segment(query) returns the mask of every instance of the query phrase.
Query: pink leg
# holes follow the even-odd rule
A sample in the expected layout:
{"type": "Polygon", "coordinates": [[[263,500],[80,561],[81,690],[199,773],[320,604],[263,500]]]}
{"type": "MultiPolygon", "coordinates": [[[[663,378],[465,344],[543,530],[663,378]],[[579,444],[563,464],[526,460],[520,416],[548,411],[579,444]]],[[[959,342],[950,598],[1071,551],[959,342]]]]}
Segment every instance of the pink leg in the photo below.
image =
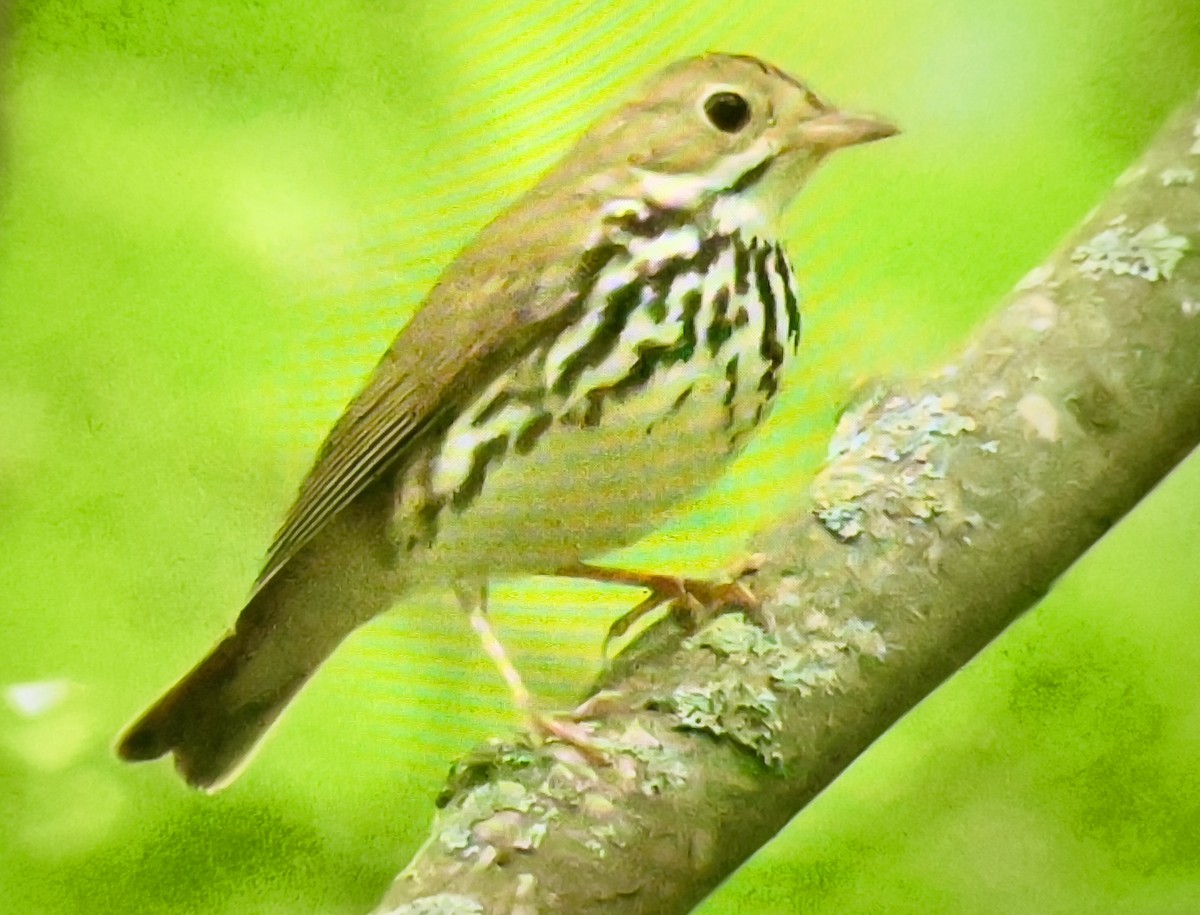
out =
{"type": "Polygon", "coordinates": [[[462,586],[455,587],[462,608],[467,611],[472,628],[478,636],[484,650],[496,666],[509,689],[514,704],[525,718],[532,733],[540,739],[555,739],[574,746],[592,762],[607,763],[607,755],[593,741],[590,733],[577,722],[564,717],[547,715],[538,710],[531,694],[495,632],[487,616],[487,585],[480,587],[477,596],[462,586]]]}

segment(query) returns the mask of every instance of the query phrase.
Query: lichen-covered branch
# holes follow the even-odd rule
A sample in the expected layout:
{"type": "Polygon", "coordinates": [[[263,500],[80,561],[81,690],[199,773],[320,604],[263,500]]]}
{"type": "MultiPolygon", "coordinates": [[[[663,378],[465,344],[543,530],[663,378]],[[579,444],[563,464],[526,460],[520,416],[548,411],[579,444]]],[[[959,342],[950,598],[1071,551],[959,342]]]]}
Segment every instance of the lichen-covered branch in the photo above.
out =
{"type": "Polygon", "coordinates": [[[1171,122],[1149,151],[1055,255],[1029,274],[949,366],[869,393],[839,423],[827,465],[797,501],[795,517],[758,539],[766,564],[749,580],[775,624],[765,629],[740,614],[724,615],[688,637],[671,618],[651,628],[615,661],[590,701],[598,739],[610,747],[612,765],[595,767],[567,747],[499,745],[457,764],[428,840],[388,893],[379,912],[416,913],[684,913],[768,839],[886,729],[1046,592],[1056,578],[1200,441],[1200,101],[1171,122]]]}

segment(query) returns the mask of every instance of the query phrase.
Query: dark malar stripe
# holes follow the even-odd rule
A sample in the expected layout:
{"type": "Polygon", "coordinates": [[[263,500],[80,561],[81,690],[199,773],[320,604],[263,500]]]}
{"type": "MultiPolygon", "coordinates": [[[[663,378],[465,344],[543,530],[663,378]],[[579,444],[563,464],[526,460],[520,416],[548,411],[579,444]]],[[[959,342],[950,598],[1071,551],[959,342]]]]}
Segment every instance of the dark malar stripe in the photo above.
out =
{"type": "Polygon", "coordinates": [[[793,282],[794,278],[791,272],[784,250],[780,244],[776,244],[775,248],[776,260],[776,270],[782,279],[784,288],[784,303],[788,321],[788,338],[792,343],[793,353],[798,351],[801,335],[802,321],[798,305],[798,298],[794,289],[793,282]]]}
{"type": "Polygon", "coordinates": [[[768,361],[768,366],[762,376],[758,389],[765,392],[769,399],[775,394],[778,384],[776,375],[784,357],[784,350],[777,339],[776,318],[777,303],[770,281],[768,261],[772,251],[770,246],[764,245],[756,249],[755,266],[756,290],[763,307],[763,324],[760,351],[763,358],[768,361]]]}
{"type": "Polygon", "coordinates": [[[773,157],[768,157],[739,176],[728,191],[733,194],[739,194],[745,192],[759,182],[767,173],[774,161],[773,157]]]}

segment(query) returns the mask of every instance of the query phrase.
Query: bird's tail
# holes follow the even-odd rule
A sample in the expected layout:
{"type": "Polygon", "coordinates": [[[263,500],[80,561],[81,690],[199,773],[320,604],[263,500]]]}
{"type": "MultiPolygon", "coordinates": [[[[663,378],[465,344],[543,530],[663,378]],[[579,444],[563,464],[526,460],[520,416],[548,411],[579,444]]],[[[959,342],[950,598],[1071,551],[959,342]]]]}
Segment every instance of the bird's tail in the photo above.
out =
{"type": "Polygon", "coordinates": [[[329,521],[324,530],[260,588],[240,614],[234,628],[215,649],[128,728],[119,741],[116,752],[127,761],[143,761],[174,753],[176,767],[190,785],[215,792],[233,780],[268,729],[311,675],[353,629],[389,607],[394,589],[394,573],[385,551],[381,514],[372,499],[362,497],[329,521]]]}

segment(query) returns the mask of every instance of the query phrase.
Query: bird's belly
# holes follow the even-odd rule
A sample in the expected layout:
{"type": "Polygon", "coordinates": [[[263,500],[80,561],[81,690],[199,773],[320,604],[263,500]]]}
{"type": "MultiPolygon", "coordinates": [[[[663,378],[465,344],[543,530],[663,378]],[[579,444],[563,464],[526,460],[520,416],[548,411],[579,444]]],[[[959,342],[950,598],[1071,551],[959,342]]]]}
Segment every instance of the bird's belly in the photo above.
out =
{"type": "Polygon", "coordinates": [[[666,510],[709,486],[721,473],[732,452],[732,441],[724,423],[727,412],[714,385],[697,384],[678,407],[655,392],[622,403],[594,425],[585,425],[578,416],[558,420],[527,454],[511,453],[490,468],[478,495],[460,511],[449,505],[439,515],[435,536],[424,562],[438,578],[499,576],[551,571],[574,560],[590,558],[634,541],[657,525],[666,510]]]}
{"type": "MultiPolygon", "coordinates": [[[[745,383],[741,397],[730,397],[727,363],[698,359],[619,402],[608,402],[598,418],[581,409],[556,418],[525,454],[513,448],[488,464],[479,492],[459,507],[448,501],[437,514],[429,542],[419,549],[417,575],[428,580],[483,579],[552,571],[571,562],[591,558],[633,542],[658,525],[668,510],[701,492],[719,477],[754,425],[765,416],[770,400],[745,383]]],[[[498,423],[475,441],[495,440],[498,423]]],[[[515,425],[509,432],[510,442],[520,433],[515,425]]]]}

